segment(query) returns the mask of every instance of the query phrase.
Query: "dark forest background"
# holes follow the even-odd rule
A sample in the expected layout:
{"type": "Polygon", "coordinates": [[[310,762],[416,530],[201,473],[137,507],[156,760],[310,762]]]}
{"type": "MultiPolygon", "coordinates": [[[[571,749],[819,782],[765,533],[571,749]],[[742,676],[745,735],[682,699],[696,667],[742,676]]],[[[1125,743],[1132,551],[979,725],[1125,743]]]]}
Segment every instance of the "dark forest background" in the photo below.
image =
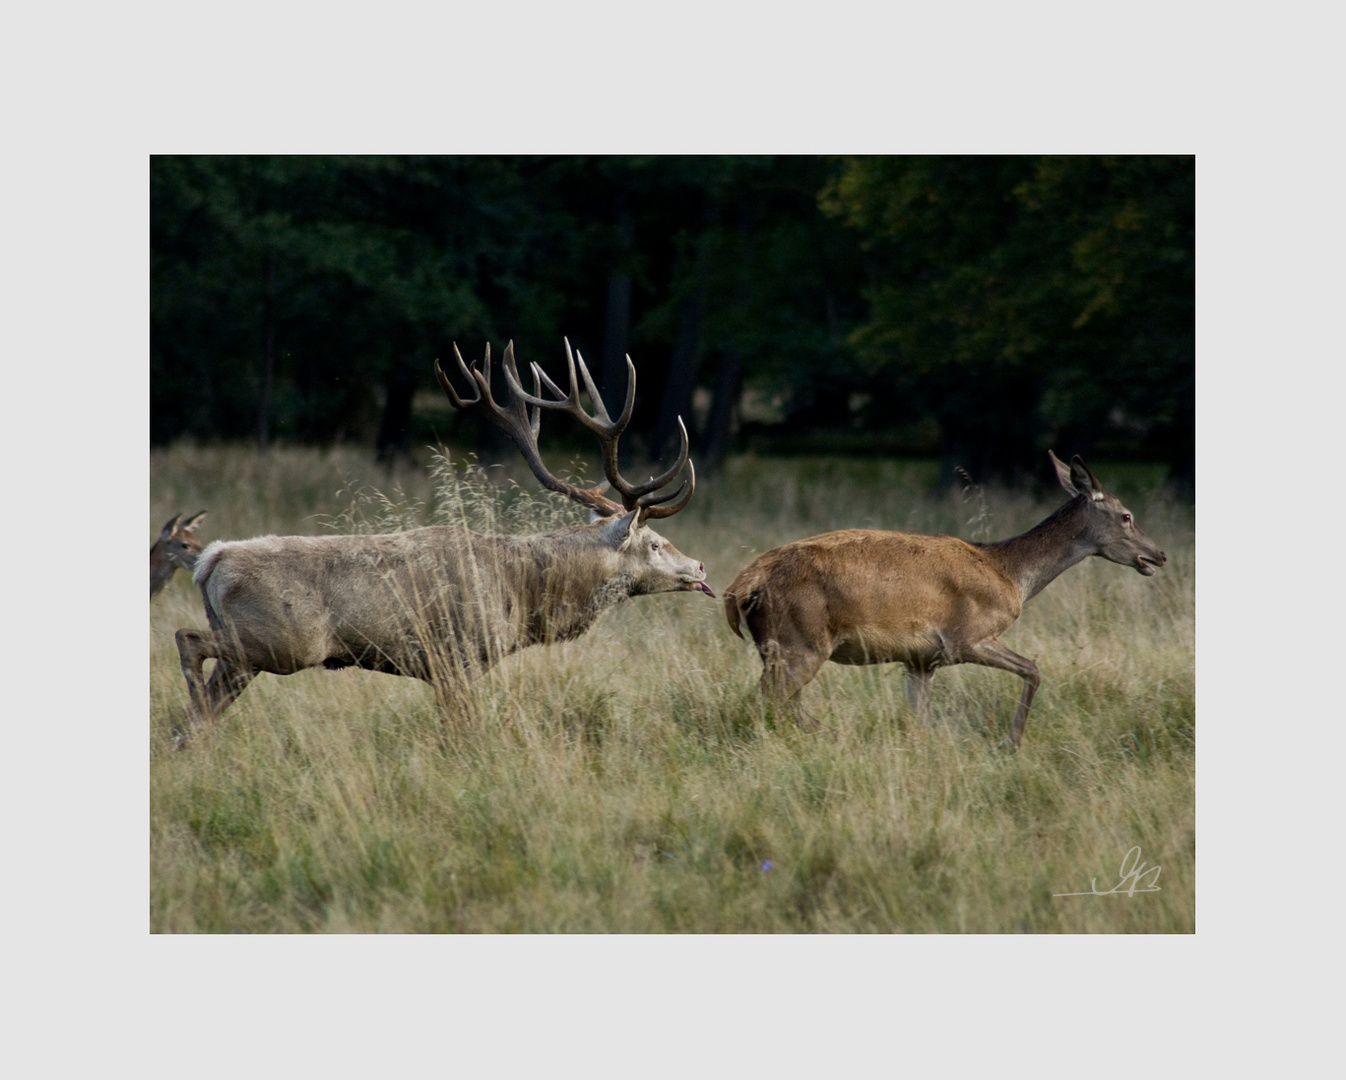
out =
{"type": "MultiPolygon", "coordinates": [[[[433,359],[451,360],[455,341],[468,361],[513,339],[521,364],[536,361],[563,380],[563,335],[584,355],[609,400],[621,400],[628,352],[639,371],[637,408],[626,443],[653,457],[676,441],[676,416],[688,419],[699,474],[709,474],[733,450],[938,456],[944,477],[960,466],[980,481],[1046,480],[1045,452],[1165,463],[1170,484],[1190,494],[1194,483],[1194,159],[1190,157],[517,157],[155,157],[151,159],[151,444],[190,439],[367,443],[385,461],[439,439],[498,455],[497,435],[449,409],[432,376],[433,359]]],[[[568,437],[563,424],[545,433],[552,446],[568,437]]]]}

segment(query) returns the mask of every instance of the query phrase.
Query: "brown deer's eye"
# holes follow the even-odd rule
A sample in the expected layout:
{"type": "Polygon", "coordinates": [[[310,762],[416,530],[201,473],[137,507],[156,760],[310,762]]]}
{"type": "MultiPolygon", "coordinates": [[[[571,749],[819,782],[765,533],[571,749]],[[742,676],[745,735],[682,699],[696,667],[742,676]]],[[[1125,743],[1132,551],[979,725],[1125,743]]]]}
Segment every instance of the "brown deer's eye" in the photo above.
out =
{"type": "Polygon", "coordinates": [[[1129,513],[1124,513],[1122,516],[1122,522],[1127,525],[1130,525],[1132,522],[1132,515],[1129,513]]]}

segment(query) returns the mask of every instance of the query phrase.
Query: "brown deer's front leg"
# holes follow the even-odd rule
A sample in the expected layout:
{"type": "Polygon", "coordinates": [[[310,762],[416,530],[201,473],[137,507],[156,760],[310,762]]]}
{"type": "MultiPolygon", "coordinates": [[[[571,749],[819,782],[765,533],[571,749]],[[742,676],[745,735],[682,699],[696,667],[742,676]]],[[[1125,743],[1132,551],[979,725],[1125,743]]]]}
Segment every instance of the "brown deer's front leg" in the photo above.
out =
{"type": "Polygon", "coordinates": [[[1020,676],[1024,681],[1024,686],[1011,728],[1010,745],[1012,749],[1017,749],[1020,743],[1033,697],[1041,681],[1037,666],[1034,662],[1012,651],[995,639],[989,639],[966,651],[962,658],[963,662],[969,662],[1010,671],[1020,676]]]}

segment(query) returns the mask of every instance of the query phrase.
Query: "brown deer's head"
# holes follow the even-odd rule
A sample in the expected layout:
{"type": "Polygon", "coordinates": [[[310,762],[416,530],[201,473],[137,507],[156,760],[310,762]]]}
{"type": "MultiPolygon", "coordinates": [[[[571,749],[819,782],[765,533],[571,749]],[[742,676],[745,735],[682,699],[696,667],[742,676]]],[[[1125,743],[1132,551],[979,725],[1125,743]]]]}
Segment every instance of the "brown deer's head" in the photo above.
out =
{"type": "Polygon", "coordinates": [[[177,515],[165,523],[150,552],[151,582],[151,598],[164,586],[177,568],[192,571],[203,545],[194,532],[206,515],[204,509],[184,521],[182,513],[177,515]]]}
{"type": "Polygon", "coordinates": [[[1143,576],[1151,576],[1166,563],[1166,554],[1136,525],[1133,515],[1115,496],[1105,492],[1101,484],[1078,455],[1073,456],[1068,466],[1048,450],[1049,455],[1062,486],[1068,494],[1085,498],[1086,539],[1099,555],[1113,562],[1134,567],[1143,576]]]}

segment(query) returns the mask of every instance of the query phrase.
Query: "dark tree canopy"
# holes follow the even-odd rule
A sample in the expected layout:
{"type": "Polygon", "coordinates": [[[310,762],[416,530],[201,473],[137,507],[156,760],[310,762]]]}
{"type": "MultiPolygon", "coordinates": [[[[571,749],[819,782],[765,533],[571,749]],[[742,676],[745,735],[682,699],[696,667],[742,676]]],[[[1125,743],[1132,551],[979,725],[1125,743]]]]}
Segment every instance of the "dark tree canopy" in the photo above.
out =
{"type": "Polygon", "coordinates": [[[1191,484],[1194,448],[1194,161],[1190,158],[444,157],[155,157],[151,163],[151,442],[182,438],[368,442],[386,457],[437,437],[490,446],[469,418],[417,408],[417,392],[434,390],[432,361],[451,358],[454,341],[469,359],[513,339],[519,356],[559,374],[563,335],[582,351],[611,398],[620,395],[627,352],[641,372],[633,436],[654,454],[674,439],[679,414],[693,430],[700,466],[712,468],[733,447],[935,454],[984,478],[1040,474],[1044,449],[1164,460],[1176,481],[1191,484]]]}

